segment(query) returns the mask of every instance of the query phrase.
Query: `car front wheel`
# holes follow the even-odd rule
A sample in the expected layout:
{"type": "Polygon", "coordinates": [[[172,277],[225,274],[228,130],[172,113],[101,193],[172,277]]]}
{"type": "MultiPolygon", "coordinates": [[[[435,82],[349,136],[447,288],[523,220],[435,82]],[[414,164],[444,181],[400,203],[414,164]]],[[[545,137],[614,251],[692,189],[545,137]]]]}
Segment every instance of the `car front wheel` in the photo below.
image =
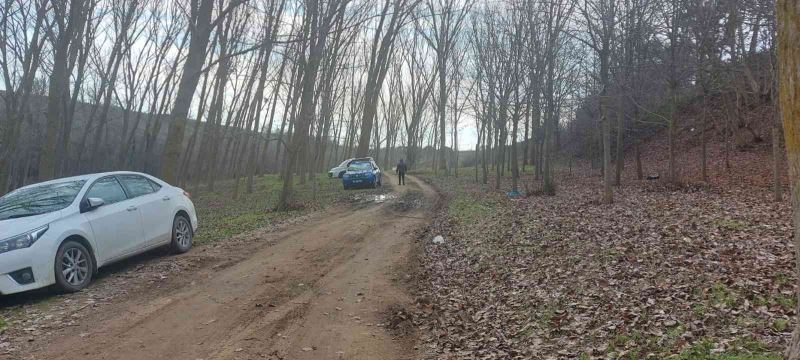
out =
{"type": "Polygon", "coordinates": [[[185,253],[193,246],[193,230],[190,222],[184,215],[177,215],[174,220],[173,226],[171,248],[173,253],[185,253]]]}
{"type": "Polygon", "coordinates": [[[63,243],[59,248],[56,255],[55,271],[56,284],[60,291],[69,292],[76,292],[81,290],[88,286],[92,279],[94,268],[92,256],[86,247],[78,242],[69,240],[63,243]]]}

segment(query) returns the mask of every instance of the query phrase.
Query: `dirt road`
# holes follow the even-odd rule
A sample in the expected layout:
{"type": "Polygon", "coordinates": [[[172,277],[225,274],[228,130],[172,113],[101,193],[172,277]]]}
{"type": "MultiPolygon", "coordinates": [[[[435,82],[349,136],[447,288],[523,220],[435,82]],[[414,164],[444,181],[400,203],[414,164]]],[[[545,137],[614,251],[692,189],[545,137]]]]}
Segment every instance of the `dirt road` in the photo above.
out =
{"type": "Polygon", "coordinates": [[[413,337],[400,335],[385,326],[393,308],[406,306],[410,300],[402,285],[414,232],[425,224],[426,210],[418,205],[422,199],[430,203],[436,194],[427,186],[410,177],[409,186],[397,188],[383,199],[353,208],[338,208],[305,224],[294,226],[277,233],[265,235],[276,238],[267,245],[258,247],[228,266],[216,265],[193,272],[183,285],[154,293],[132,296],[93,315],[73,331],[63,332],[26,357],[34,359],[328,359],[417,359],[413,337]]]}

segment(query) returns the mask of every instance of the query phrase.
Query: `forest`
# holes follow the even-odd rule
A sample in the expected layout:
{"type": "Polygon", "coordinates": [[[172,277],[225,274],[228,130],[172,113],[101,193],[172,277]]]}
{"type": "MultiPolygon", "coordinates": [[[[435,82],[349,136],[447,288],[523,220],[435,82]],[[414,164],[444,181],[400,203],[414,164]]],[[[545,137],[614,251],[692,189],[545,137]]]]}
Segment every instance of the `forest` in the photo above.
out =
{"type": "MultiPolygon", "coordinates": [[[[61,2],[9,0],[3,5],[3,133],[0,188],[6,191],[34,181],[86,172],[122,168],[143,170],[192,187],[213,187],[219,178],[245,179],[251,192],[253,174],[280,172],[284,178],[321,172],[343,158],[372,154],[387,166],[402,152],[413,168],[426,164],[443,172],[466,165],[477,167],[485,184],[490,163],[519,177],[520,164],[534,164],[545,191],[553,191],[552,168],[568,159],[590,159],[596,167],[614,166],[604,199],[611,202],[610,186],[619,180],[626,152],[641,152],[640,144],[665,128],[669,141],[666,180],[680,180],[675,141],[689,127],[702,142],[723,140],[727,167],[735,149],[779,137],[776,111],[751,120],[750,110],[775,109],[776,23],[772,1],[566,1],[554,2],[408,1],[307,3],[288,1],[191,1],[61,2]],[[698,125],[681,119],[694,110],[698,125]],[[466,136],[469,149],[458,148],[466,136]]],[[[776,193],[781,164],[775,155],[776,193]]],[[[708,180],[706,165],[699,179],[708,180]]],[[[779,156],[780,143],[772,140],[779,156]]]]}
{"type": "MultiPolygon", "coordinates": [[[[579,340],[564,342],[578,331],[560,323],[567,313],[556,311],[567,299],[535,311],[559,329],[533,335],[529,322],[512,326],[516,335],[482,337],[460,328],[493,306],[511,305],[514,270],[530,271],[521,263],[544,253],[570,261],[572,255],[610,256],[622,262],[657,249],[690,255],[711,251],[709,262],[735,256],[728,253],[760,254],[754,240],[773,250],[767,268],[748,258],[758,274],[772,279],[730,303],[719,299],[716,314],[752,311],[764,295],[767,325],[714,324],[752,334],[767,358],[781,352],[788,359],[800,359],[800,325],[797,321],[795,258],[800,194],[792,185],[800,175],[800,3],[791,0],[528,0],[0,0],[0,195],[29,184],[88,173],[123,170],[144,172],[201,195],[216,226],[226,226],[212,211],[227,199],[256,199],[268,189],[272,201],[256,207],[265,214],[323,208],[305,192],[334,191],[330,181],[319,186],[319,178],[345,159],[372,157],[388,176],[401,158],[420,181],[419,197],[438,198],[422,236],[448,234],[446,246],[410,246],[423,290],[415,294],[413,326],[436,332],[426,340],[439,358],[591,358],[614,354],[618,358],[715,358],[687,355],[702,339],[689,323],[663,325],[676,332],[665,346],[619,333],[645,325],[626,318],[616,333],[591,334],[607,342],[603,348],[579,340]],[[447,303],[469,291],[468,281],[480,281],[472,289],[508,282],[504,299],[469,310],[472,299],[450,314],[447,303]],[[609,240],[609,248],[575,249],[571,255],[552,250],[587,233],[609,240]],[[496,226],[497,233],[484,240],[464,240],[461,250],[450,244],[496,226]],[[710,218],[700,225],[682,215],[705,207],[710,218]],[[500,267],[507,260],[507,267],[485,279],[480,269],[500,267]],[[447,298],[432,292],[437,285],[452,292],[447,298]],[[793,298],[782,305],[768,291],[793,298]],[[583,223],[580,213],[593,214],[597,222],[583,223]],[[441,310],[445,319],[430,320],[430,312],[441,310]],[[464,267],[459,275],[437,266],[464,267]],[[664,241],[641,249],[654,235],[664,241]],[[749,215],[753,229],[735,219],[749,215]],[[451,344],[455,335],[473,343],[451,344]],[[775,274],[791,279],[776,286],[775,274]]],[[[681,296],[725,297],[738,282],[723,271],[694,269],[705,283],[686,282],[681,296]]],[[[571,286],[546,276],[520,289],[557,292],[571,286]]],[[[269,219],[215,232],[236,234],[266,226],[269,219]]],[[[727,338],[702,351],[723,354],[738,343],[727,338]]],[[[535,264],[559,275],[569,264],[535,264]]],[[[657,297],[651,293],[625,306],[638,306],[657,297]]],[[[687,318],[699,302],[683,299],[687,318]]]]}

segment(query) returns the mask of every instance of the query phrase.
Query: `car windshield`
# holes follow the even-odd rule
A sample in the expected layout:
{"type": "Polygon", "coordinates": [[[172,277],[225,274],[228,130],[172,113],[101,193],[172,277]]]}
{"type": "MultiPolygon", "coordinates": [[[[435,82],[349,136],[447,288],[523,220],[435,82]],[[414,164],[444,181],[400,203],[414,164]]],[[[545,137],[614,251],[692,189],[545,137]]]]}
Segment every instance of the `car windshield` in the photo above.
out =
{"type": "Polygon", "coordinates": [[[368,162],[354,162],[349,165],[348,170],[349,171],[355,171],[372,170],[372,165],[368,162]]]}
{"type": "Polygon", "coordinates": [[[72,203],[85,183],[85,180],[54,183],[21,189],[10,193],[0,198],[0,220],[32,216],[57,211],[65,208],[72,203]]]}

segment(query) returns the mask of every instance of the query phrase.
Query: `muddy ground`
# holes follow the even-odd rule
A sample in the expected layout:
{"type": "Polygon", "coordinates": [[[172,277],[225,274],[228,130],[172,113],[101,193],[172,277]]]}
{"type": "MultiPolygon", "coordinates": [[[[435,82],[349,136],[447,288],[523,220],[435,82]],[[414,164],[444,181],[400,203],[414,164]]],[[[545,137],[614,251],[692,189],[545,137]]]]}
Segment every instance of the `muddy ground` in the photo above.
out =
{"type": "Polygon", "coordinates": [[[91,288],[77,294],[57,295],[44,291],[0,298],[0,308],[8,317],[6,328],[0,336],[0,359],[417,359],[416,335],[393,317],[396,312],[410,305],[411,299],[406,287],[412,242],[427,222],[435,194],[430,187],[412,178],[408,186],[392,188],[379,195],[353,196],[350,204],[335,206],[323,212],[294,219],[278,228],[268,227],[212,244],[199,246],[183,256],[169,256],[161,252],[150,253],[104,269],[91,288]]]}

